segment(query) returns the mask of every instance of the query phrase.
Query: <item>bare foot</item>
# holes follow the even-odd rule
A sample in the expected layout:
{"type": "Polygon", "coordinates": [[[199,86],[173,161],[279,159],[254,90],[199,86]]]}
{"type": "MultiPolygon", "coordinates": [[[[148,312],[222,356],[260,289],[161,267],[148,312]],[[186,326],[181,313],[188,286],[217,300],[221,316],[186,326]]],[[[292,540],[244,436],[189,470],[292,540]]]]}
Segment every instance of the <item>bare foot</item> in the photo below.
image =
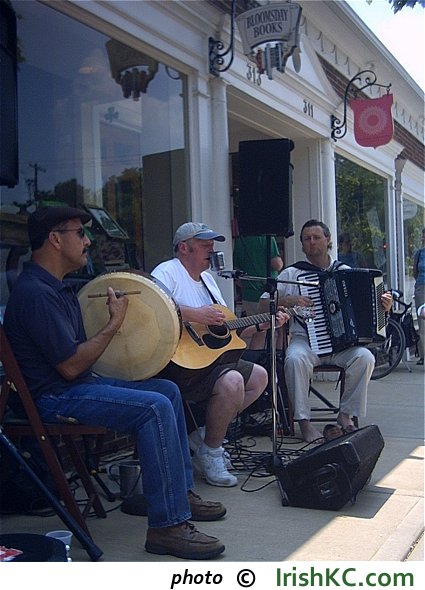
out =
{"type": "Polygon", "coordinates": [[[299,422],[298,421],[302,436],[305,442],[309,443],[313,442],[317,442],[319,444],[323,443],[324,441],[322,434],[313,426],[309,420],[301,420],[299,422]]]}
{"type": "Polygon", "coordinates": [[[344,432],[352,432],[356,430],[356,428],[351,417],[347,414],[343,412],[340,412],[337,418],[337,422],[340,426],[344,432]]]}

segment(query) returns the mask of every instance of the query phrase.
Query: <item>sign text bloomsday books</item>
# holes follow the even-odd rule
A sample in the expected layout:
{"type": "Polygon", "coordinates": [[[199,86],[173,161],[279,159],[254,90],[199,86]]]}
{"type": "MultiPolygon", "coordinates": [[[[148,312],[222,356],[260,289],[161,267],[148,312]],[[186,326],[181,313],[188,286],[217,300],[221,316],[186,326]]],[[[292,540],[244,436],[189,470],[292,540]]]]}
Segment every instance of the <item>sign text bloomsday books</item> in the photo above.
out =
{"type": "Polygon", "coordinates": [[[238,16],[236,19],[242,40],[244,55],[250,55],[252,51],[256,46],[273,41],[278,42],[285,42],[290,46],[297,46],[297,35],[298,25],[301,14],[301,8],[298,4],[288,2],[276,3],[247,11],[238,16]]]}

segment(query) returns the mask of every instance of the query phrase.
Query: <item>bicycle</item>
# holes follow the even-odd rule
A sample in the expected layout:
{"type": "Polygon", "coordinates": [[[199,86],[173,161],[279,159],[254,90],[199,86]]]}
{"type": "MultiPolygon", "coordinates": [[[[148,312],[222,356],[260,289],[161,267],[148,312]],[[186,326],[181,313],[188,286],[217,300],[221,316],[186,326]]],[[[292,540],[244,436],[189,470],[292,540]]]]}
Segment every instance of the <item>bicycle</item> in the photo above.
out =
{"type": "MultiPolygon", "coordinates": [[[[392,290],[393,300],[398,303],[402,309],[399,311],[391,310],[386,329],[386,337],[384,341],[377,343],[372,343],[367,346],[375,356],[375,367],[371,377],[373,381],[384,377],[391,373],[399,364],[402,360],[405,350],[408,346],[405,332],[403,328],[406,319],[411,312],[412,303],[408,304],[402,300],[403,292],[392,290]]],[[[411,372],[411,368],[405,365],[409,372],[411,372]]],[[[408,337],[410,343],[410,334],[408,337]]]]}

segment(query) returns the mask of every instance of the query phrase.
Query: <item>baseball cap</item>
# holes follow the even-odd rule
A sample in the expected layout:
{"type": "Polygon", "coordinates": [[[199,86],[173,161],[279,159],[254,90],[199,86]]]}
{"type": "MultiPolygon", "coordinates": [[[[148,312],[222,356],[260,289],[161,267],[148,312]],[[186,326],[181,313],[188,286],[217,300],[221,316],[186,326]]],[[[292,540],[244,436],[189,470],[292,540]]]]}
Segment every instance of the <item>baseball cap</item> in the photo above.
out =
{"type": "Polygon", "coordinates": [[[181,242],[193,238],[204,240],[216,240],[221,242],[225,240],[225,236],[218,233],[212,230],[204,224],[196,222],[188,222],[183,224],[176,230],[173,241],[173,246],[175,247],[181,242]]]}
{"type": "Polygon", "coordinates": [[[58,225],[70,219],[79,218],[84,225],[91,220],[91,215],[84,210],[66,206],[50,206],[48,207],[38,207],[28,218],[28,235],[32,250],[40,249],[52,229],[58,225]]]}

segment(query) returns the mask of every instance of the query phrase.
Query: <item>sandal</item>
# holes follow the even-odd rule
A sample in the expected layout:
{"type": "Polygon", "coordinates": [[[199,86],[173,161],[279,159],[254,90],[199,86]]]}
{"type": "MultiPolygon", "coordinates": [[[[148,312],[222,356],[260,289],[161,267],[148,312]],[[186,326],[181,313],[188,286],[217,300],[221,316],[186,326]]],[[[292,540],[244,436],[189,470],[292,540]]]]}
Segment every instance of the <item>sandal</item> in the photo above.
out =
{"type": "Polygon", "coordinates": [[[324,428],[323,432],[323,436],[326,442],[333,440],[339,437],[344,433],[340,426],[335,424],[327,424],[324,428]]]}
{"type": "Polygon", "coordinates": [[[356,426],[352,425],[347,425],[346,427],[342,429],[343,434],[348,434],[354,432],[359,429],[356,426]]]}

